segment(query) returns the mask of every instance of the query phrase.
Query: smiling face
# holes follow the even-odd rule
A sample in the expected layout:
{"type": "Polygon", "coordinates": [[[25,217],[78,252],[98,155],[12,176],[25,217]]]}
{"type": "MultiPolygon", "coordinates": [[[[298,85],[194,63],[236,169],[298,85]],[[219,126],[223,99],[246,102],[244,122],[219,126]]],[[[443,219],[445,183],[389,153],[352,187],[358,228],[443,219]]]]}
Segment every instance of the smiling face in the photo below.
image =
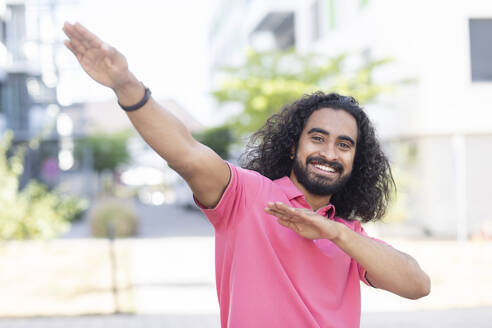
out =
{"type": "Polygon", "coordinates": [[[294,184],[303,192],[307,199],[318,196],[328,196],[328,201],[331,196],[342,188],[350,177],[352,170],[356,149],[357,137],[357,123],[354,117],[344,110],[336,110],[329,108],[323,108],[313,112],[306,123],[299,139],[297,149],[292,148],[295,155],[293,166],[290,177],[294,184]]]}

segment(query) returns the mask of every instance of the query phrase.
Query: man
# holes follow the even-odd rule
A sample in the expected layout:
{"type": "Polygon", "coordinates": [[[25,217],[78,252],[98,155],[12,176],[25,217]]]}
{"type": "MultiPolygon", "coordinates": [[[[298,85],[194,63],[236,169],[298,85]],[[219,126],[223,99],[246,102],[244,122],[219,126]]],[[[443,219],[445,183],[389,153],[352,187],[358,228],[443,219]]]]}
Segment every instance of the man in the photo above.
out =
{"type": "Polygon", "coordinates": [[[84,70],[96,81],[113,89],[120,105],[127,113],[130,120],[148,144],[157,152],[188,182],[196,201],[215,228],[216,246],[216,278],[222,327],[358,327],[360,320],[360,280],[377,288],[381,288],[411,299],[423,297],[430,292],[430,280],[413,258],[379,241],[367,237],[356,216],[364,222],[379,219],[384,212],[393,182],[387,159],[382,152],[368,118],[353,98],[332,94],[317,93],[304,97],[270,118],[262,129],[255,133],[243,158],[245,168],[236,167],[224,161],[210,149],[194,140],[183,124],[152,99],[149,89],[144,87],[129,70],[125,57],[80,25],[65,23],[64,30],[70,39],[64,43],[74,53],[84,70]]]}

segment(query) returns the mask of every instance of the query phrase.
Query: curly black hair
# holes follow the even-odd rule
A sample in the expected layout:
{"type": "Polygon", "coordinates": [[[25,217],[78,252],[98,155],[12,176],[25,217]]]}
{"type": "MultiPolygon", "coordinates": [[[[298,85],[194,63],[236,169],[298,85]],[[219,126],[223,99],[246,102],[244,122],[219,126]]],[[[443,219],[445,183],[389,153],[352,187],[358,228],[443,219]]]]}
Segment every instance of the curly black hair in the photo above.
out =
{"type": "Polygon", "coordinates": [[[373,126],[366,114],[354,98],[333,93],[326,94],[320,91],[306,95],[291,104],[287,105],[278,113],[271,116],[262,127],[251,136],[245,151],[240,158],[242,168],[253,170],[273,180],[290,175],[293,164],[293,160],[290,156],[293,144],[297,150],[299,140],[305,124],[312,113],[318,109],[327,108],[346,111],[356,119],[358,130],[356,150],[351,177],[343,188],[331,197],[331,202],[335,207],[337,216],[350,220],[359,219],[363,222],[374,221],[382,218],[386,210],[392,190],[396,190],[389,162],[382,150],[373,126]]]}

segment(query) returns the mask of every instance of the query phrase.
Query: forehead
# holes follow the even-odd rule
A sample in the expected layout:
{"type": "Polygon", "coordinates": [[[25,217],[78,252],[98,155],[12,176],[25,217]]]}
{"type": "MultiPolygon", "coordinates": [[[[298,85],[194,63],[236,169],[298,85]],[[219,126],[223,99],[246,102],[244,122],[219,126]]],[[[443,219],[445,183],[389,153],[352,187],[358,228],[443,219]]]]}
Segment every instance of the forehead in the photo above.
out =
{"type": "Polygon", "coordinates": [[[312,128],[320,128],[327,131],[331,135],[336,136],[340,136],[342,135],[351,137],[353,140],[357,140],[357,122],[353,116],[344,110],[341,109],[323,108],[313,112],[306,122],[302,133],[305,134],[312,128]]]}

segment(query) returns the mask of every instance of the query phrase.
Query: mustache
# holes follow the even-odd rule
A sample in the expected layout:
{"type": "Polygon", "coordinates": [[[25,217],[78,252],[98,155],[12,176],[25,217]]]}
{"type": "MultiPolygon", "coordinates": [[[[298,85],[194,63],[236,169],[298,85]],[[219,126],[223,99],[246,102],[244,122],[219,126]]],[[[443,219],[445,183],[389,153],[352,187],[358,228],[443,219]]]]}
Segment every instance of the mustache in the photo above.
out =
{"type": "Polygon", "coordinates": [[[308,157],[306,160],[306,165],[312,163],[316,163],[326,165],[328,165],[335,169],[338,172],[342,173],[343,171],[343,167],[340,163],[331,161],[328,161],[320,157],[308,157]]]}

